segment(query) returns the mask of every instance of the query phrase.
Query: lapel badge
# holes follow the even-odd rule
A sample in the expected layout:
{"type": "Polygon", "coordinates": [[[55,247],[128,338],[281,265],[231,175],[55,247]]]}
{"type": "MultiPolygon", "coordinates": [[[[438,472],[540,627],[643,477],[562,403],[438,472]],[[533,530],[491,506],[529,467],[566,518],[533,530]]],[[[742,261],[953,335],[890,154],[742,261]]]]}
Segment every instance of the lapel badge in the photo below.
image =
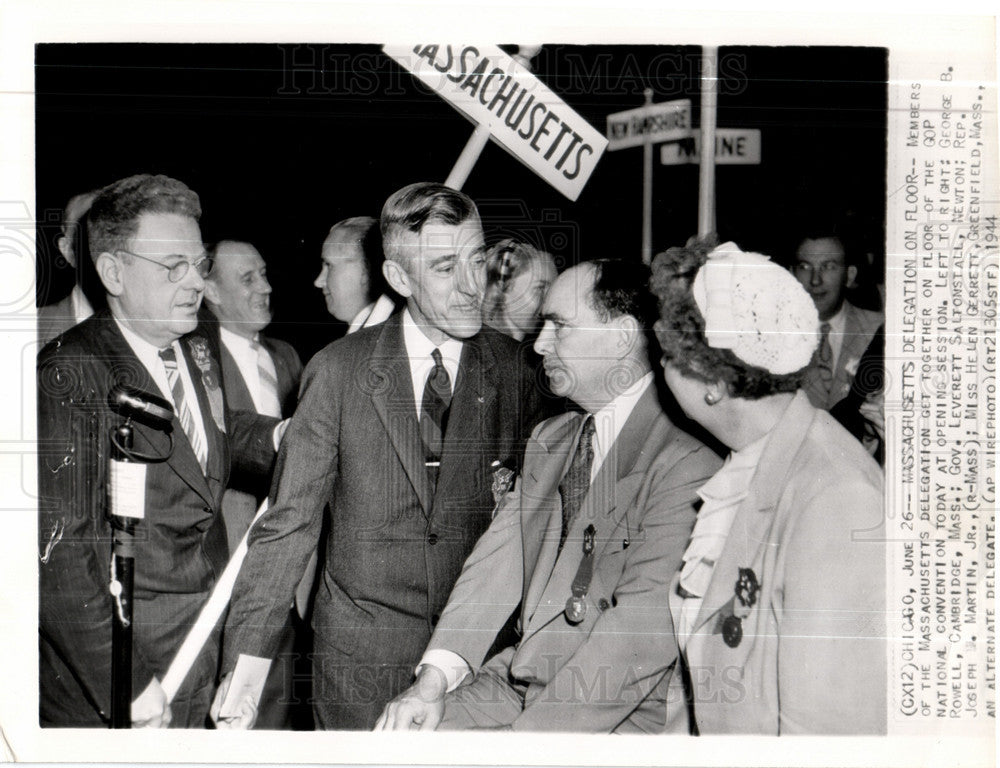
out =
{"type": "Polygon", "coordinates": [[[722,632],[724,642],[731,648],[735,648],[741,643],[743,635],[742,619],[749,616],[751,609],[756,603],[760,588],[756,575],[751,568],[739,568],[738,578],[734,586],[735,598],[733,602],[733,614],[729,616],[723,621],[722,632]]]}
{"type": "Polygon", "coordinates": [[[571,596],[567,599],[564,613],[568,623],[577,624],[582,621],[587,611],[587,607],[585,599],[592,579],[594,554],[596,539],[596,528],[592,525],[588,525],[584,532],[583,541],[583,557],[571,587],[571,596]]]}

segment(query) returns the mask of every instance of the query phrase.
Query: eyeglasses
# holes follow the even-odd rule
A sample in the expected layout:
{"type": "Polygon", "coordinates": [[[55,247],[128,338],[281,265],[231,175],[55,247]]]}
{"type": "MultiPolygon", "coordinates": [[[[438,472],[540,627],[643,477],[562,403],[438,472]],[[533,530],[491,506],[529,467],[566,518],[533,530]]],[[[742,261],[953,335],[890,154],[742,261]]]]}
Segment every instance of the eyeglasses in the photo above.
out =
{"type": "Polygon", "coordinates": [[[121,253],[150,262],[168,271],[168,280],[173,283],[180,282],[187,275],[189,268],[194,267],[201,278],[206,278],[211,274],[214,264],[213,259],[206,255],[193,262],[183,259],[170,266],[164,264],[157,260],[124,250],[119,250],[115,253],[121,253]]]}

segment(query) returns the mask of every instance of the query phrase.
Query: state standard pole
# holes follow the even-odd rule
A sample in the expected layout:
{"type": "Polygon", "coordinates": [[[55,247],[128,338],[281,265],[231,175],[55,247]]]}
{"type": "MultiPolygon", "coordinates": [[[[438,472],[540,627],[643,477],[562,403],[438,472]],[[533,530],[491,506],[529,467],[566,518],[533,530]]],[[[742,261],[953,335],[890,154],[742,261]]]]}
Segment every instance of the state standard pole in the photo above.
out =
{"type": "MultiPolygon", "coordinates": [[[[460,191],[470,175],[471,171],[491,137],[489,127],[485,124],[478,124],[473,134],[467,142],[453,168],[444,183],[448,187],[460,191]]],[[[517,54],[512,57],[529,71],[532,69],[530,60],[541,50],[541,46],[533,46],[521,45],[517,54]]]]}
{"type": "Polygon", "coordinates": [[[698,230],[698,235],[702,237],[715,232],[715,134],[717,118],[718,48],[714,46],[704,46],[702,51],[701,105],[700,110],[700,152],[698,230]]]}
{"type": "MultiPolygon", "coordinates": [[[[652,257],[652,181],[653,159],[653,142],[648,134],[644,137],[643,150],[643,218],[642,241],[642,257],[644,264],[650,265],[652,257]]],[[[645,106],[652,106],[653,92],[651,88],[644,89],[645,106]]]]}

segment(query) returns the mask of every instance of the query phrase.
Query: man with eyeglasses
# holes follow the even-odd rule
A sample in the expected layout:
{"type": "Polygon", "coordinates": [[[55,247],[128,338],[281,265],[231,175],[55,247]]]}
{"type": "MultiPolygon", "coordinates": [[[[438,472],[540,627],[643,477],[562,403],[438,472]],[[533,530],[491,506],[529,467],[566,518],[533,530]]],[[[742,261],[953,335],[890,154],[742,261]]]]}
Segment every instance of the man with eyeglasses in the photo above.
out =
{"type": "Polygon", "coordinates": [[[134,451],[158,459],[145,465],[145,479],[129,498],[144,514],[136,526],[131,718],[133,726],[201,727],[205,724],[218,664],[219,634],[210,639],[170,704],[159,682],[208,597],[230,554],[220,504],[232,462],[266,473],[273,461],[278,419],[227,409],[215,345],[198,326],[198,312],[212,263],[204,251],[198,221],[201,212],[198,196],[182,183],[164,176],[139,175],[120,180],[102,190],[91,207],[88,228],[90,249],[109,307],[45,345],[38,360],[40,618],[40,721],[43,726],[100,727],[109,723],[111,688],[111,625],[116,603],[110,592],[109,458],[112,432],[124,419],[109,407],[109,390],[120,384],[167,399],[175,411],[169,431],[134,421],[134,451]]]}
{"type": "Polygon", "coordinates": [[[853,287],[858,276],[858,266],[852,263],[842,238],[833,226],[815,229],[800,241],[795,253],[793,273],[813,299],[819,314],[821,341],[808,372],[803,388],[815,407],[828,410],[847,395],[862,357],[883,321],[879,313],[857,307],[846,300],[847,289],[853,287]]]}

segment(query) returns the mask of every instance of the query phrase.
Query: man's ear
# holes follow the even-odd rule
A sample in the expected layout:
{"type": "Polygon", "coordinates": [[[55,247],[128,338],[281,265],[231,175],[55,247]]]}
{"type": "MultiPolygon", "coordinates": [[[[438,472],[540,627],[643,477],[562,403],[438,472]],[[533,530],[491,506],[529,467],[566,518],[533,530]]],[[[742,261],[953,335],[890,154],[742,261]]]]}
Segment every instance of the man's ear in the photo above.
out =
{"type": "Polygon", "coordinates": [[[77,266],[76,263],[75,255],[72,250],[72,246],[70,238],[65,235],[61,235],[57,241],[57,247],[66,262],[71,266],[75,268],[77,266]]]}
{"type": "Polygon", "coordinates": [[[850,288],[855,288],[856,280],[858,273],[858,268],[854,265],[848,265],[846,271],[846,280],[845,287],[850,288]]]}
{"type": "Polygon", "coordinates": [[[120,296],[124,289],[124,277],[122,271],[122,262],[116,257],[107,252],[103,252],[98,257],[95,265],[97,273],[106,291],[113,296],[120,296]]]}
{"type": "Polygon", "coordinates": [[[218,291],[218,289],[213,280],[206,278],[205,283],[204,295],[205,299],[213,304],[217,305],[221,304],[220,297],[218,291]]]}
{"type": "Polygon", "coordinates": [[[641,340],[642,333],[638,320],[630,315],[626,314],[619,317],[616,321],[618,327],[616,333],[616,347],[619,353],[619,357],[624,357],[634,351],[641,340]]]}
{"type": "Polygon", "coordinates": [[[391,259],[386,259],[382,265],[382,271],[387,283],[397,293],[404,298],[409,298],[413,293],[408,274],[401,264],[391,259]]]}

